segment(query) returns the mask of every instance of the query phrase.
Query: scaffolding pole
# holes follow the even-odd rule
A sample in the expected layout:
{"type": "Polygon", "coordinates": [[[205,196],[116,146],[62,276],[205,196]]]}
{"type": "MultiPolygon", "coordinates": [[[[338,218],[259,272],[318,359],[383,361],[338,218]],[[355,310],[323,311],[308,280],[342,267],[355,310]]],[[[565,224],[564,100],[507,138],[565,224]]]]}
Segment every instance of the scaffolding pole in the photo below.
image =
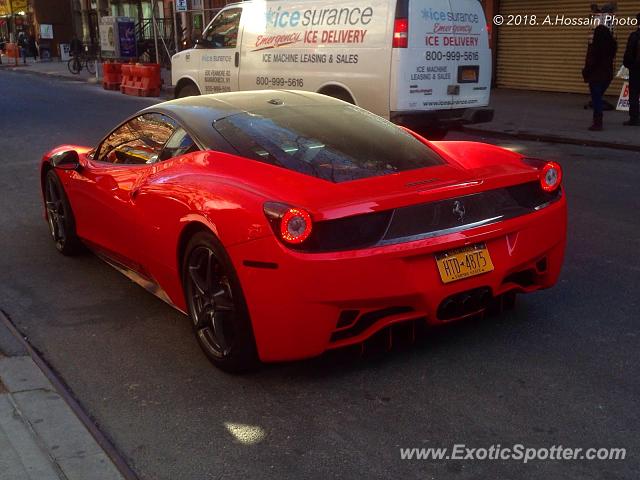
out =
{"type": "Polygon", "coordinates": [[[156,19],[156,12],[157,2],[156,0],[152,0],[152,13],[153,31],[155,51],[156,63],[160,64],[158,44],[158,31],[156,19]]]}

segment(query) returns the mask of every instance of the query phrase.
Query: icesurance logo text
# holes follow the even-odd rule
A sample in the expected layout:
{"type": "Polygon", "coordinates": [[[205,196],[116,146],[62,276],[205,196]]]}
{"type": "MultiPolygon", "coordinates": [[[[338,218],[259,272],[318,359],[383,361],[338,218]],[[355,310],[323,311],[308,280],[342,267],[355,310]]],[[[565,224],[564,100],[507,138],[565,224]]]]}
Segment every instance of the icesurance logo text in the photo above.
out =
{"type": "Polygon", "coordinates": [[[350,7],[334,8],[298,10],[287,10],[279,6],[276,8],[270,7],[265,15],[266,17],[267,26],[279,28],[298,27],[347,26],[368,26],[374,16],[374,10],[372,6],[362,7],[350,7]]]}

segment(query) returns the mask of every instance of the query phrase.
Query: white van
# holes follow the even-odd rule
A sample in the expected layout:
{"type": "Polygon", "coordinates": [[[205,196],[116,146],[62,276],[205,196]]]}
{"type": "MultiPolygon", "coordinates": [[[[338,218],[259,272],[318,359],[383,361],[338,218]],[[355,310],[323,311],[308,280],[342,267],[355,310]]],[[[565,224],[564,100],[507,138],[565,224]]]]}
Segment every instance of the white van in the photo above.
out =
{"type": "Polygon", "coordinates": [[[348,101],[399,124],[424,129],[434,137],[442,136],[453,124],[491,121],[494,112],[486,107],[489,103],[492,63],[486,20],[479,0],[360,0],[336,1],[301,0],[279,1],[254,0],[227,5],[209,24],[194,48],[177,53],[172,59],[172,79],[176,97],[242,90],[269,89],[300,89],[322,93],[348,101]]]}

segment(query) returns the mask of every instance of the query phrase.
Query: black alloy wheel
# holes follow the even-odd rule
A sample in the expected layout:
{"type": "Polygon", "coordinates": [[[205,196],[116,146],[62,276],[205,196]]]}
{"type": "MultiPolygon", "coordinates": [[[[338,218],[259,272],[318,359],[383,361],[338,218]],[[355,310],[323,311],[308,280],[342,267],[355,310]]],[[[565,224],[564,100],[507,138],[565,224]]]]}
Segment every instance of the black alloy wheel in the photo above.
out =
{"type": "Polygon", "coordinates": [[[71,208],[62,184],[56,172],[52,169],[47,172],[45,184],[45,205],[49,229],[58,251],[65,255],[73,255],[78,253],[80,249],[80,242],[75,231],[75,222],[71,208]]]}
{"type": "Polygon", "coordinates": [[[183,280],[188,309],[193,323],[194,332],[200,346],[209,359],[218,367],[228,372],[240,372],[254,368],[257,364],[257,354],[249,316],[237,276],[223,247],[213,234],[206,232],[199,232],[189,241],[183,263],[183,280]]]}

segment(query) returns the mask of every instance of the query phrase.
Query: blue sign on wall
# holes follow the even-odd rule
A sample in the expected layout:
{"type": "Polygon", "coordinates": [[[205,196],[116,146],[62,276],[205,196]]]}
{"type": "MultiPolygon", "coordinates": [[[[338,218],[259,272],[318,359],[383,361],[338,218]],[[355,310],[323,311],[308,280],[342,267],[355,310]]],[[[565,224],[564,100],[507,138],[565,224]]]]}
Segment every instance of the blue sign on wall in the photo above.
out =
{"type": "Polygon", "coordinates": [[[176,0],[175,5],[176,12],[184,12],[188,11],[188,7],[187,0],[176,0]]]}
{"type": "Polygon", "coordinates": [[[137,57],[137,50],[135,34],[135,25],[133,21],[118,21],[118,27],[119,47],[120,57],[125,58],[133,58],[137,57]]]}

